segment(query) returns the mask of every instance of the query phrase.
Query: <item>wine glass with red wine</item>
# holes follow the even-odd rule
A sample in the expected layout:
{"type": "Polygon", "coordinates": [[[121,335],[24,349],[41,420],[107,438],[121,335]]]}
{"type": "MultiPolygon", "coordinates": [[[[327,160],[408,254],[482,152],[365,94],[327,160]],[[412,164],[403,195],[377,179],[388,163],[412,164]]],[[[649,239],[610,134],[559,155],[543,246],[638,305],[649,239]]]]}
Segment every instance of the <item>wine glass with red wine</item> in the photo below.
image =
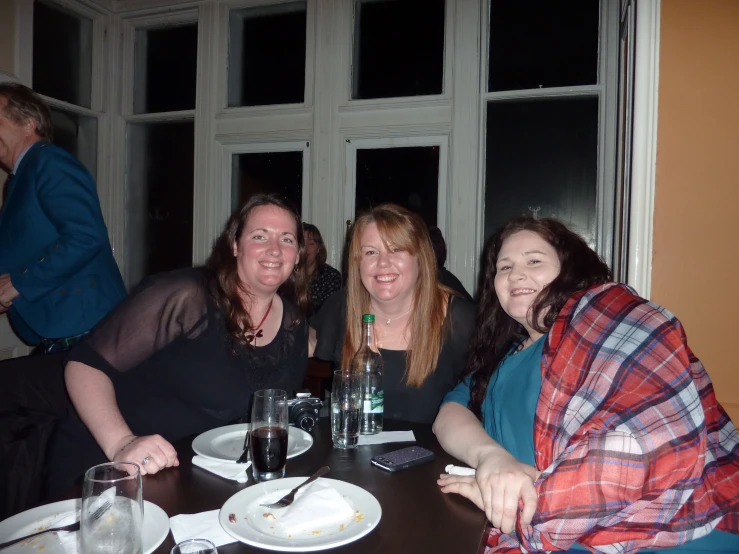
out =
{"type": "Polygon", "coordinates": [[[287,396],[285,390],[275,389],[264,389],[254,393],[254,397],[252,407],[250,444],[253,476],[255,481],[260,482],[284,477],[288,446],[288,421],[287,396]]]}

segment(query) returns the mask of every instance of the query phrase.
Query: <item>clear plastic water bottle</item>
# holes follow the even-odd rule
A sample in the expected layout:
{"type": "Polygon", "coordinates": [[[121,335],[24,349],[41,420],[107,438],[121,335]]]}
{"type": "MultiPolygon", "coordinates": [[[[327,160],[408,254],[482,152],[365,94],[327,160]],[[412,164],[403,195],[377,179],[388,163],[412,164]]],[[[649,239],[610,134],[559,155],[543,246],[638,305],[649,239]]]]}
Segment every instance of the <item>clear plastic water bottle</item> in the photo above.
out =
{"type": "Polygon", "coordinates": [[[373,314],[363,314],[363,325],[362,342],[352,361],[352,371],[364,374],[363,398],[363,411],[360,434],[376,434],[382,431],[383,427],[384,401],[384,393],[382,381],[383,366],[381,357],[375,343],[374,328],[374,322],[375,318],[373,314]]]}

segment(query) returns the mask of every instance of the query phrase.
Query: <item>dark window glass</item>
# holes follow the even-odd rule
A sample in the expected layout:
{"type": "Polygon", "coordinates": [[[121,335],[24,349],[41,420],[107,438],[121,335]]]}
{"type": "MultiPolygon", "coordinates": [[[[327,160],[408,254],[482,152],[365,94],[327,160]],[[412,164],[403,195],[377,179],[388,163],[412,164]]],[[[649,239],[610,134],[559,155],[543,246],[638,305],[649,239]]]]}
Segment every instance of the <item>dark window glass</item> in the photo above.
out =
{"type": "Polygon", "coordinates": [[[96,176],[97,135],[98,123],[97,118],[92,116],[85,116],[51,107],[50,108],[54,138],[53,143],[66,150],[82,162],[95,179],[96,176]]]}
{"type": "Polygon", "coordinates": [[[74,14],[59,7],[36,1],[34,5],[33,24],[33,87],[36,92],[56,99],[87,108],[91,108],[92,42],[92,29],[93,25],[91,20],[74,14]]]}
{"type": "Polygon", "coordinates": [[[195,109],[197,54],[197,40],[198,28],[196,24],[156,29],[139,29],[136,33],[136,49],[134,99],[134,113],[150,113],[187,110],[195,109]]]}
{"type": "Polygon", "coordinates": [[[572,99],[557,99],[489,102],[487,108],[487,132],[485,212],[484,222],[486,238],[511,218],[523,214],[556,218],[568,224],[585,238],[591,246],[595,246],[598,127],[598,98],[576,98],[572,99]]]}
{"type": "Polygon", "coordinates": [[[267,152],[238,154],[233,156],[232,175],[232,210],[238,209],[254,193],[279,193],[291,201],[300,214],[302,202],[303,154],[301,151],[294,152],[267,152]]]}
{"type": "Polygon", "coordinates": [[[440,154],[438,146],[424,146],[422,147],[410,147],[358,149],[356,155],[356,185],[355,208],[357,214],[371,207],[384,202],[392,202],[403,206],[421,215],[429,226],[437,225],[438,197],[438,187],[440,154]]]}
{"type": "Polygon", "coordinates": [[[353,99],[400,97],[441,94],[443,89],[445,18],[445,0],[355,0],[354,60],[353,65],[353,99]]]}
{"type": "Polygon", "coordinates": [[[491,0],[490,7],[489,66],[488,91],[500,91],[597,84],[599,21],[599,0],[529,0],[525,1],[491,0]]]}
{"type": "Polygon", "coordinates": [[[228,106],[253,106],[298,103],[304,102],[306,51],[306,12],[305,1],[232,11],[230,17],[229,70],[229,83],[228,106]]]}
{"type": "Polygon", "coordinates": [[[128,284],[133,287],[143,276],[192,265],[194,154],[194,122],[176,122],[129,124],[127,136],[128,142],[128,164],[126,226],[126,251],[128,284]]]}

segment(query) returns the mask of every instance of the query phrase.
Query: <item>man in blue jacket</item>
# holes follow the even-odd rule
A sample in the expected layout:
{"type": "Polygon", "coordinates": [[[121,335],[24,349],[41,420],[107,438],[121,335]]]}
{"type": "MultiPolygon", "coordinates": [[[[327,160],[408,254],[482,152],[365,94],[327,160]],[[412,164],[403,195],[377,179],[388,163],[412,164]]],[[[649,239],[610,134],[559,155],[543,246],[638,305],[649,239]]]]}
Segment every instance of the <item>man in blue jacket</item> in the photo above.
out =
{"type": "Polygon", "coordinates": [[[94,181],[91,175],[79,161],[67,152],[51,144],[52,132],[50,112],[40,97],[27,87],[13,83],[1,83],[0,88],[0,165],[10,174],[4,192],[4,202],[0,211],[0,313],[8,312],[15,331],[26,343],[37,346],[35,353],[48,353],[66,350],[88,332],[126,293],[122,278],[113,256],[94,181]]]}

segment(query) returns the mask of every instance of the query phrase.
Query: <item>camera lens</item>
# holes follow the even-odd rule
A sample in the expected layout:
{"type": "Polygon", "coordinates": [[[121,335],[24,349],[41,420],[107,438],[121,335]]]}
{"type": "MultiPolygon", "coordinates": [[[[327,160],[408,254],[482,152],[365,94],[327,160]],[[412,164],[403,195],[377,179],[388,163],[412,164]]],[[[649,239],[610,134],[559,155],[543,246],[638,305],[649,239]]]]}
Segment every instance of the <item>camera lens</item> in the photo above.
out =
{"type": "Polygon", "coordinates": [[[311,431],[315,425],[315,413],[313,407],[306,403],[299,403],[293,407],[293,421],[296,426],[306,431],[311,431]]]}

